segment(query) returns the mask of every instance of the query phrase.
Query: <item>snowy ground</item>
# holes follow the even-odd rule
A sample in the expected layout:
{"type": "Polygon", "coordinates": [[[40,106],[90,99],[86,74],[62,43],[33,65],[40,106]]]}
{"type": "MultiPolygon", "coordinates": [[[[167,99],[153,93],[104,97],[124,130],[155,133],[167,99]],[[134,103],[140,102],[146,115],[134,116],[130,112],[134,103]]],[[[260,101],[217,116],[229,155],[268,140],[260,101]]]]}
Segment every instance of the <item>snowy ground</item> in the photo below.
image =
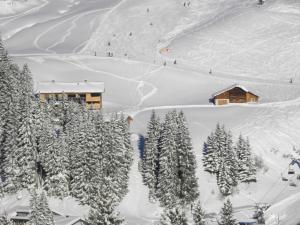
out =
{"type": "MultiPolygon", "coordinates": [[[[265,5],[258,7],[254,1],[246,0],[212,0],[206,1],[192,0],[189,7],[183,7],[184,1],[160,0],[141,1],[137,0],[49,0],[37,5],[31,10],[19,12],[9,17],[0,13],[0,30],[8,48],[18,63],[29,63],[36,81],[76,81],[89,80],[105,82],[104,111],[109,112],[122,110],[134,116],[132,127],[133,134],[143,133],[152,108],[162,115],[168,110],[176,108],[184,111],[189,123],[195,152],[197,156],[199,184],[203,206],[209,212],[218,212],[222,204],[214,178],[203,172],[201,165],[201,148],[206,137],[218,122],[224,123],[236,137],[241,133],[249,136],[255,154],[262,157],[268,169],[260,172],[257,184],[240,186],[232,198],[237,211],[243,214],[257,202],[266,202],[273,205],[267,213],[269,225],[275,225],[278,218],[284,225],[294,225],[300,221],[300,215],[295,211],[300,204],[299,187],[290,187],[288,182],[281,181],[281,173],[286,174],[289,161],[283,158],[283,154],[290,153],[293,146],[300,148],[300,84],[298,77],[300,70],[300,61],[299,48],[300,4],[295,0],[268,0],[265,5]],[[261,97],[260,104],[217,107],[207,104],[211,94],[234,83],[240,83],[261,97]],[[107,52],[113,52],[115,57],[111,58],[106,57],[107,52]],[[176,66],[172,64],[174,58],[179,62],[176,66]],[[291,77],[294,81],[293,85],[288,82],[291,77]],[[208,74],[209,68],[213,71],[212,75],[208,74]],[[167,67],[161,64],[167,60],[167,67]]],[[[157,205],[149,203],[146,196],[147,190],[142,184],[140,175],[137,170],[137,152],[130,176],[130,191],[120,206],[121,211],[128,221],[129,225],[142,224],[151,224],[159,219],[160,209],[157,205]]],[[[9,200],[0,202],[6,206],[17,203],[9,200]]],[[[69,214],[80,214],[85,211],[75,209],[69,214]]],[[[52,203],[54,209],[60,205],[52,203]]],[[[295,177],[288,177],[296,182],[295,177]]]]}
{"type": "Polygon", "coordinates": [[[1,0],[0,3],[0,14],[1,16],[5,15],[6,18],[10,18],[18,16],[15,14],[23,14],[30,13],[30,11],[37,10],[42,5],[46,3],[46,1],[38,0],[1,0]]]}

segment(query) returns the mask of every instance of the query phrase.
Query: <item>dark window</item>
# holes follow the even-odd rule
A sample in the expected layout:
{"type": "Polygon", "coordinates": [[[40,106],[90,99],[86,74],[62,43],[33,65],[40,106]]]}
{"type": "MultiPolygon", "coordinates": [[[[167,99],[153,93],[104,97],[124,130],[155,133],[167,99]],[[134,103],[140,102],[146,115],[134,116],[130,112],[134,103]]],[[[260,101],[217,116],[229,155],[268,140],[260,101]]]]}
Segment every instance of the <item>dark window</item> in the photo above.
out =
{"type": "Polygon", "coordinates": [[[71,98],[75,98],[77,96],[74,94],[68,94],[68,97],[71,98]]]}
{"type": "Polygon", "coordinates": [[[100,93],[91,93],[91,97],[99,97],[100,95],[100,93]]]}

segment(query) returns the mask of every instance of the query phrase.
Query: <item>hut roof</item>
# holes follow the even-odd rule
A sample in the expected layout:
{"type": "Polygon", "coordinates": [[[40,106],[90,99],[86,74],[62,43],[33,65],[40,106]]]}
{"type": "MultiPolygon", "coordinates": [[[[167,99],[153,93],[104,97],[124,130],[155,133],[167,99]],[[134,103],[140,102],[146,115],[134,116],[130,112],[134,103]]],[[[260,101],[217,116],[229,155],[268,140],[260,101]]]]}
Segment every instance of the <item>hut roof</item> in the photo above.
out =
{"type": "Polygon", "coordinates": [[[251,92],[246,88],[243,86],[239,84],[234,84],[230,86],[217,92],[212,95],[212,97],[215,97],[227,91],[231,90],[235,88],[239,88],[246,92],[250,93],[258,97],[257,95],[253,94],[253,92],[251,92]]]}
{"type": "Polygon", "coordinates": [[[40,82],[36,84],[36,88],[35,92],[38,93],[103,93],[105,89],[104,88],[104,83],[102,82],[76,82],[72,83],[64,82],[59,82],[53,81],[51,82],[40,82]]]}

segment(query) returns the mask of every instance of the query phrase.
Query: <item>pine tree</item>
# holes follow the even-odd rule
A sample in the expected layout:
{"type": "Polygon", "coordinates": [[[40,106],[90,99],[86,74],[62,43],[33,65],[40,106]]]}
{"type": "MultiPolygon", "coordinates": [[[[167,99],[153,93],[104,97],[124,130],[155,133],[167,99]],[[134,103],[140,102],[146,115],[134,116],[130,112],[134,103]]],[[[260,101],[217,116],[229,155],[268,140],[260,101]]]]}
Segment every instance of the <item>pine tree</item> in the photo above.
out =
{"type": "Polygon", "coordinates": [[[182,207],[177,206],[171,209],[167,209],[163,211],[165,212],[163,213],[160,221],[160,225],[182,225],[187,224],[187,220],[186,216],[184,212],[181,208],[182,207]]]}
{"type": "Polygon", "coordinates": [[[17,140],[17,145],[15,150],[14,150],[16,169],[15,182],[22,188],[27,188],[33,185],[37,184],[37,169],[36,165],[37,161],[37,153],[35,150],[35,142],[32,130],[34,129],[33,126],[32,115],[27,115],[23,121],[19,130],[17,140]]]}
{"type": "Polygon", "coordinates": [[[180,180],[178,176],[178,160],[176,152],[177,151],[176,140],[176,124],[172,116],[172,113],[167,113],[164,121],[162,134],[161,141],[161,149],[159,161],[160,168],[158,178],[158,185],[157,196],[159,197],[161,205],[165,207],[170,208],[174,207],[178,202],[179,191],[180,187],[180,180]]]}
{"type": "Polygon", "coordinates": [[[231,178],[229,174],[230,174],[228,167],[226,165],[224,160],[222,160],[220,164],[220,170],[217,175],[217,182],[220,192],[224,195],[230,195],[232,191],[231,178]]]}
{"type": "Polygon", "coordinates": [[[2,184],[5,188],[4,187],[5,192],[11,192],[15,191],[17,187],[13,184],[12,179],[14,176],[13,154],[13,150],[16,146],[17,131],[20,126],[18,122],[19,115],[18,108],[16,106],[18,101],[17,96],[18,91],[17,86],[17,77],[19,74],[18,67],[12,64],[10,59],[3,45],[1,40],[0,52],[0,119],[1,123],[0,150],[0,180],[2,180],[2,184]]]}
{"type": "Polygon", "coordinates": [[[159,141],[161,129],[161,125],[159,121],[159,118],[156,116],[155,111],[153,111],[149,123],[148,122],[146,141],[145,148],[143,157],[142,168],[142,172],[143,178],[145,185],[147,185],[149,189],[149,196],[150,200],[155,198],[155,193],[157,189],[158,182],[159,162],[159,141]]]}
{"type": "Polygon", "coordinates": [[[225,132],[225,146],[224,150],[225,150],[223,157],[224,157],[226,167],[228,168],[229,182],[233,188],[234,187],[237,186],[238,182],[238,178],[237,167],[238,169],[237,159],[233,146],[232,136],[230,131],[229,130],[226,134],[225,132]]]}
{"type": "Polygon", "coordinates": [[[74,166],[71,172],[73,176],[71,183],[71,191],[72,195],[80,200],[84,204],[89,204],[91,191],[92,187],[90,181],[95,175],[96,169],[96,164],[97,158],[95,157],[96,153],[95,152],[96,148],[95,135],[95,130],[93,125],[86,117],[86,121],[80,125],[78,139],[78,144],[75,148],[73,152],[74,156],[72,158],[74,166]]]}
{"type": "Polygon", "coordinates": [[[66,168],[68,162],[66,153],[66,148],[64,139],[64,135],[59,135],[61,136],[57,137],[53,129],[52,135],[47,138],[52,139],[52,145],[48,146],[47,151],[43,152],[42,159],[42,164],[46,174],[44,187],[47,192],[49,196],[53,196],[61,198],[68,196],[69,192],[68,188],[69,182],[68,177],[68,173],[66,168]]]}
{"type": "Polygon", "coordinates": [[[256,181],[256,170],[254,161],[251,153],[251,149],[249,141],[249,139],[246,140],[240,135],[237,143],[235,148],[238,162],[238,170],[239,180],[242,182],[247,182],[247,183],[256,181]]]}
{"type": "Polygon", "coordinates": [[[207,141],[204,143],[203,150],[203,164],[204,170],[210,173],[217,173],[217,169],[216,152],[217,151],[214,147],[215,141],[215,136],[212,132],[209,137],[208,135],[207,141]]]}
{"type": "Polygon", "coordinates": [[[35,190],[34,190],[31,197],[30,204],[31,209],[31,213],[29,221],[29,225],[54,225],[53,215],[49,207],[46,195],[44,191],[40,192],[40,190],[38,190],[38,192],[35,190]]]}
{"type": "Polygon", "coordinates": [[[246,144],[246,149],[247,161],[246,163],[248,171],[248,175],[242,182],[250,183],[251,182],[256,182],[256,170],[255,163],[253,157],[251,153],[251,149],[249,140],[247,137],[246,144]]]}
{"type": "Polygon", "coordinates": [[[220,214],[221,214],[221,222],[220,220],[218,224],[221,225],[237,225],[237,223],[235,219],[233,217],[233,208],[231,203],[229,199],[224,203],[223,209],[222,207],[220,214]]]}
{"type": "Polygon", "coordinates": [[[116,212],[115,208],[115,204],[114,195],[110,195],[112,194],[110,187],[102,184],[102,188],[98,190],[89,213],[88,220],[89,224],[98,225],[119,225],[124,224],[124,219],[120,218],[118,213],[116,212]]]}
{"type": "Polygon", "coordinates": [[[196,175],[196,161],[194,153],[192,147],[191,139],[183,112],[182,111],[176,116],[177,126],[176,142],[177,148],[177,172],[180,183],[179,197],[183,204],[189,204],[193,202],[199,195],[198,190],[198,185],[196,175]]]}
{"type": "Polygon", "coordinates": [[[202,208],[200,201],[197,201],[193,208],[192,213],[194,225],[206,225],[204,217],[205,217],[205,213],[202,208]]]}

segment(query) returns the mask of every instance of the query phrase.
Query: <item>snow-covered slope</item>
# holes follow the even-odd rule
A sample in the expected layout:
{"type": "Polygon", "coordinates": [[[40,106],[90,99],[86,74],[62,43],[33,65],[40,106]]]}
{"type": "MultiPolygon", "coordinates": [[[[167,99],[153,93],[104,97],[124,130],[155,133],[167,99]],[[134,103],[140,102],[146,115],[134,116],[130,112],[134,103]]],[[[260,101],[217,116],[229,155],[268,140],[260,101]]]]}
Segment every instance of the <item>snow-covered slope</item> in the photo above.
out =
{"type": "MultiPolygon", "coordinates": [[[[206,137],[218,122],[224,123],[236,137],[241,133],[249,137],[255,154],[263,158],[267,169],[259,173],[258,184],[240,185],[232,197],[237,211],[253,207],[255,202],[266,202],[272,205],[267,214],[269,225],[275,225],[278,215],[284,225],[294,225],[300,221],[300,217],[293,209],[300,205],[299,187],[290,187],[288,182],[281,181],[281,174],[286,175],[289,160],[282,157],[291,152],[293,145],[300,149],[300,84],[298,80],[299,66],[299,44],[300,6],[297,0],[269,0],[262,6],[258,7],[255,1],[245,0],[191,0],[189,7],[185,0],[150,0],[146,1],[134,0],[49,0],[30,11],[24,11],[8,17],[0,14],[0,30],[8,48],[18,63],[28,63],[36,81],[81,81],[85,80],[105,82],[104,107],[105,112],[122,110],[134,116],[132,127],[134,145],[136,141],[136,134],[144,132],[152,108],[162,115],[168,110],[176,108],[184,111],[188,120],[198,163],[198,174],[202,203],[208,212],[219,212],[223,199],[219,196],[215,178],[202,171],[201,164],[201,148],[206,137]],[[207,104],[211,94],[234,83],[240,83],[260,96],[260,104],[217,107],[207,104]],[[107,52],[112,52],[115,57],[105,58],[107,52]],[[293,84],[287,82],[293,77],[293,84]],[[163,61],[167,61],[167,65],[163,66],[163,61]],[[172,64],[176,58],[177,64],[172,64]],[[213,73],[207,73],[211,68],[213,73]]],[[[149,203],[146,195],[148,190],[142,185],[137,163],[138,159],[137,153],[130,176],[130,191],[120,206],[121,211],[131,225],[138,224],[151,224],[159,219],[161,209],[155,204],[149,203]]],[[[3,207],[19,203],[15,198],[0,201],[3,207]]],[[[75,207],[73,214],[87,212],[75,207]]],[[[288,177],[298,184],[295,177],[288,177]]]]}

